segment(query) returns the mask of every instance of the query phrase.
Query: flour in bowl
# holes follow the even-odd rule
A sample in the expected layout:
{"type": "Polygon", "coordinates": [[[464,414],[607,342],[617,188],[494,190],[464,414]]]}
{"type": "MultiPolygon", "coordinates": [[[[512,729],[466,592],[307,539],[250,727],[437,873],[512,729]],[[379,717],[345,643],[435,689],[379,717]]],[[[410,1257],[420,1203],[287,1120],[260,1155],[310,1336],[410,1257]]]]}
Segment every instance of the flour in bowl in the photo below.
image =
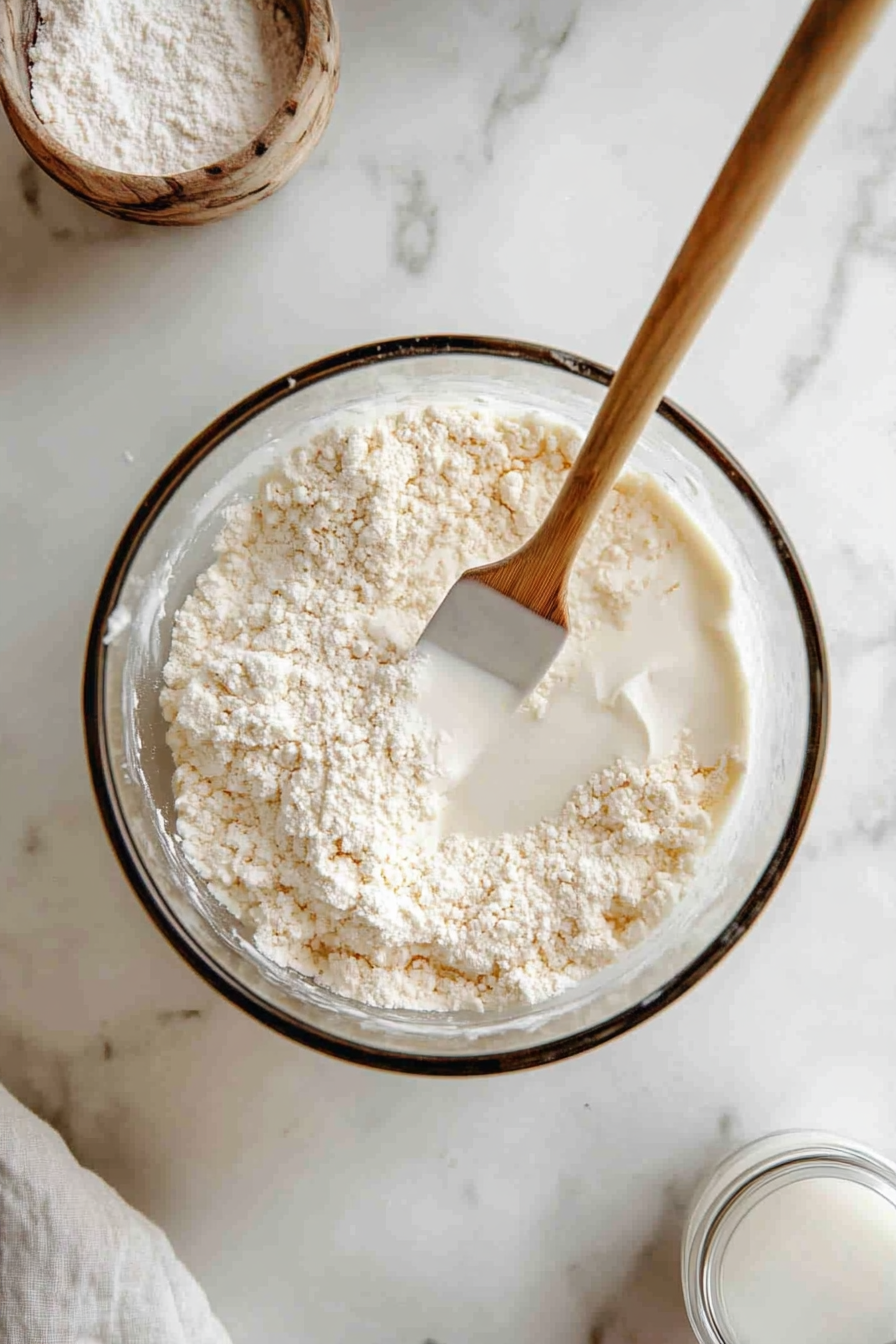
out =
{"type": "Polygon", "coordinates": [[[138,174],[167,175],[205,166],[248,145],[271,118],[297,76],[302,54],[300,36],[285,7],[273,0],[38,0],[39,26],[30,55],[32,101],[39,118],[64,146],[97,167],[138,174]]]}
{"type": "Polygon", "coordinates": [[[255,501],[231,507],[212,565],[176,616],[162,699],[174,761],[177,828],[186,856],[219,901],[255,926],[257,947],[272,960],[368,1005],[422,1009],[482,1009],[543,1000],[608,965],[655,926],[684,893],[744,768],[745,700],[737,651],[727,627],[729,581],[708,542],[652,478],[631,474],[618,483],[581,551],[570,588],[571,637],[546,679],[463,781],[446,792],[443,740],[418,709],[421,668],[413,646],[437,604],[464,568],[508,555],[535,529],[552,501],[581,440],[572,428],[542,419],[439,407],[387,416],[362,428],[328,431],[294,450],[261,484],[255,501]]]}

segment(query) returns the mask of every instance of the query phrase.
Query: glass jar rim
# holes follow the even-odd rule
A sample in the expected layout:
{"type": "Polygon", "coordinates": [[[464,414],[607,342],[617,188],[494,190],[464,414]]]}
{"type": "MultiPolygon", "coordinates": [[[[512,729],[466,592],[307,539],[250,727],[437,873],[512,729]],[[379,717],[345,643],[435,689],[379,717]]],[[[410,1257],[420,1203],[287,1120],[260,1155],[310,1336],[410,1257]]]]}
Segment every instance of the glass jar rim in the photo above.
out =
{"type": "Polygon", "coordinates": [[[737,1227],[762,1200],[777,1190],[808,1178],[838,1178],[860,1184],[885,1198],[896,1210],[896,1165],[862,1143],[822,1131],[782,1130],[768,1135],[731,1153],[699,1188],[687,1219],[682,1246],[682,1284],[690,1323],[700,1344],[733,1344],[722,1324],[718,1308],[719,1280],[727,1245],[737,1227]]]}

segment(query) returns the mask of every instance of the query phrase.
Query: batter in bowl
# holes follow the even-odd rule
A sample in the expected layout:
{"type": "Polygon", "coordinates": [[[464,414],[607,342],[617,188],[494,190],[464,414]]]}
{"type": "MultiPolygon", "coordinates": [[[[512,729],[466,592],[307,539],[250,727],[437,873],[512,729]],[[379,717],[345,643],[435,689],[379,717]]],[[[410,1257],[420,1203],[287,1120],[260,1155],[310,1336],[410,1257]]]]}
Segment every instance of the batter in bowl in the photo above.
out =
{"type": "Polygon", "coordinates": [[[257,945],[271,960],[369,1005],[435,1010],[492,1008],[543,1000],[610,964],[680,901],[732,797],[745,764],[748,714],[739,657],[729,629],[730,580],[709,542],[652,477],[629,474],[618,483],[580,553],[569,594],[570,638],[545,680],[459,783],[450,774],[451,744],[419,709],[423,670],[414,644],[439,601],[464,568],[505,556],[531,534],[549,507],[581,440],[574,428],[544,419],[445,406],[385,416],[362,427],[329,430],[298,448],[261,483],[256,500],[231,508],[218,544],[219,556],[177,614],[161,700],[174,760],[177,827],[186,856],[217,898],[254,926],[257,945]]]}

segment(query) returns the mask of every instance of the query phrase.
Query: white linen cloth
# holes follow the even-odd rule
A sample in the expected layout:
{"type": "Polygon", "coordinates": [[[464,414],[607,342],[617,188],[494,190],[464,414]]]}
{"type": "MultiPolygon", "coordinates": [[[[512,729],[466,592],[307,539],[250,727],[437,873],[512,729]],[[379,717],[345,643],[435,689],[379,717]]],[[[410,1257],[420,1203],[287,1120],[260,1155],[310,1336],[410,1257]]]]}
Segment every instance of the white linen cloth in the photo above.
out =
{"type": "Polygon", "coordinates": [[[58,1134],[0,1087],[0,1344],[229,1344],[229,1337],[211,1311],[204,1293],[177,1258],[163,1232],[130,1206],[98,1176],[80,1166],[58,1134]]]}

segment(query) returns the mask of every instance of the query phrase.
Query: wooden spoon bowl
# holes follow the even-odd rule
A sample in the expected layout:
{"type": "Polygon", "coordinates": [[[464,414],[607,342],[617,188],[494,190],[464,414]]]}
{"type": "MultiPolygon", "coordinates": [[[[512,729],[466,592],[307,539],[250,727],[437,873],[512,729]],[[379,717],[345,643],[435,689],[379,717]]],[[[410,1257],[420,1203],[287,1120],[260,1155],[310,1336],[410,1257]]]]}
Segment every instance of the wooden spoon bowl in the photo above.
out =
{"type": "Polygon", "coordinates": [[[339,76],[339,38],[330,0],[285,0],[304,46],[301,63],[294,84],[271,119],[247,146],[207,166],[164,176],[125,173],[96,166],[77,156],[60,143],[38,117],[31,100],[29,52],[35,40],[39,18],[36,0],[0,0],[0,99],[18,139],[37,164],[69,192],[104,213],[127,220],[162,225],[196,225],[230,215],[275,192],[299,168],[319,140],[329,120],[339,76]]]}

